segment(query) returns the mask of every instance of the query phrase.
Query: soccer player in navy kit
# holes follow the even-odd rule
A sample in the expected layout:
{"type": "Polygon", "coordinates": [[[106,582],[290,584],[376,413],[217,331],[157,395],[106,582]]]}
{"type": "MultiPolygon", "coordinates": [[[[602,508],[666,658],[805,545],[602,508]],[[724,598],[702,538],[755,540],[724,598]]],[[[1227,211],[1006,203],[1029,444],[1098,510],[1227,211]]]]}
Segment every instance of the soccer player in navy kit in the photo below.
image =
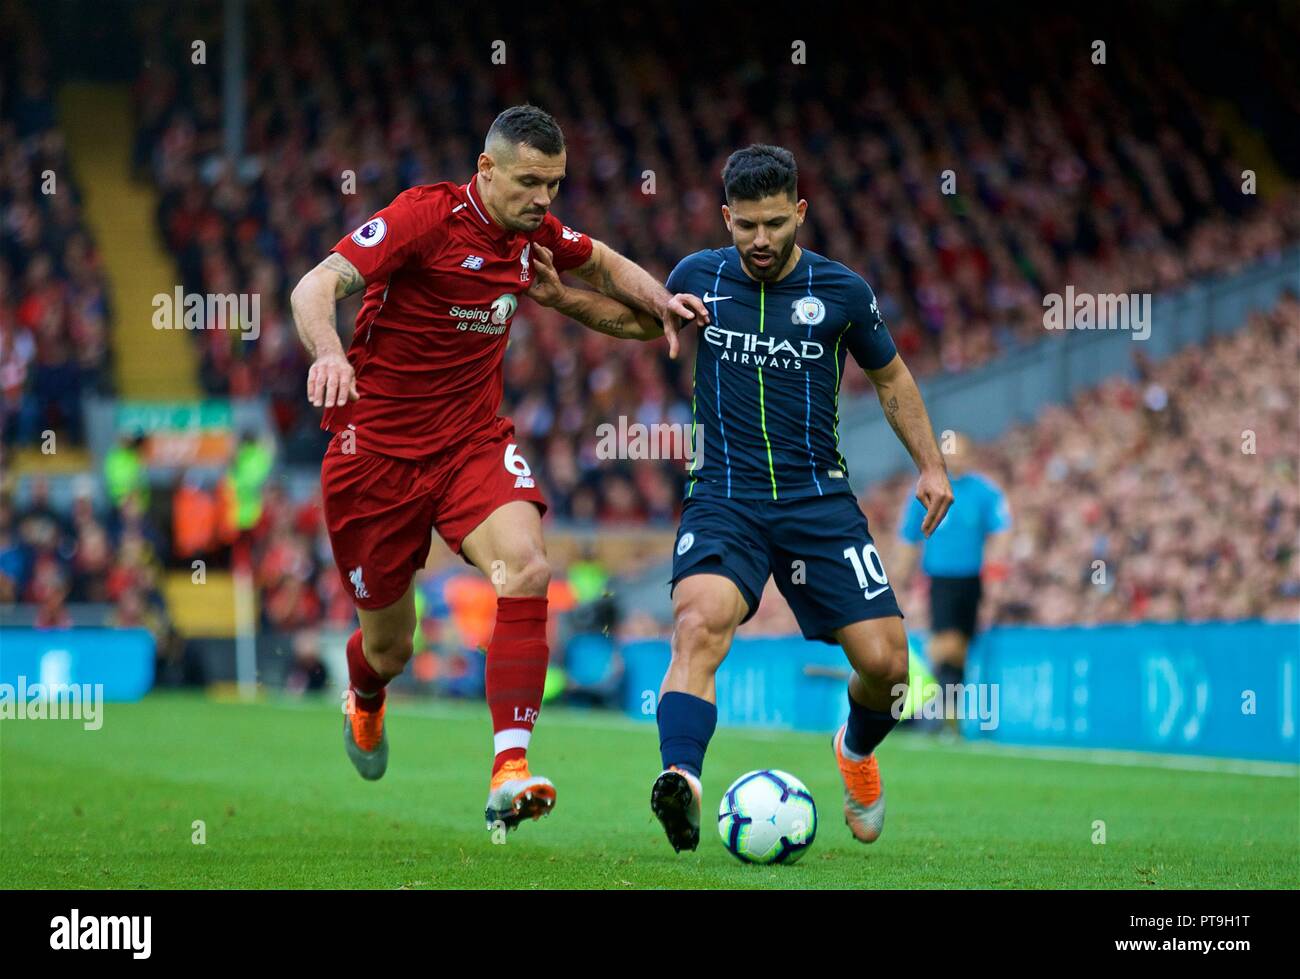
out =
{"type": "Polygon", "coordinates": [[[808,205],[798,197],[795,159],[781,147],[756,145],[732,153],[722,172],[727,202],[721,209],[734,246],[694,253],[681,261],[667,281],[668,291],[701,295],[711,315],[701,328],[694,377],[694,426],[702,430],[703,451],[691,467],[674,557],[672,654],[657,712],[663,770],[654,784],[650,802],[675,850],[698,846],[702,763],[716,724],[715,672],[728,652],[735,629],[755,613],[768,576],[773,575],[807,638],[841,644],[854,670],[848,688],[849,719],[834,737],[834,750],[845,787],[845,819],[855,837],[866,844],[878,838],[884,822],[884,795],[874,749],[895,725],[896,686],[907,682],[908,654],[901,614],[838,448],[838,390],[849,351],[872,380],[889,422],[921,471],[915,494],[926,510],[922,529],[927,536],[941,521],[952,500],[948,476],[917,386],[897,353],[867,282],[843,265],[799,247],[795,240],[808,205]]]}

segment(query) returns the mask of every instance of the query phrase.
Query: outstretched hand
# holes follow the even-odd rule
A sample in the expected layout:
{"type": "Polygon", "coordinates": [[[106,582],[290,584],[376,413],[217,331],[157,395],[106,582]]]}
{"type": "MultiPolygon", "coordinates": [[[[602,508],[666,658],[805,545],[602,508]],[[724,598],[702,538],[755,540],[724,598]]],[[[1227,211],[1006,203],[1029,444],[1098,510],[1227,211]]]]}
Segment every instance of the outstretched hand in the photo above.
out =
{"type": "Polygon", "coordinates": [[[926,514],[921,527],[924,536],[928,538],[938,526],[948,511],[953,501],[953,494],[947,473],[942,467],[921,472],[916,488],[916,499],[926,507],[926,514]]]}
{"type": "Polygon", "coordinates": [[[676,359],[680,349],[679,334],[687,322],[696,322],[706,325],[710,320],[708,309],[698,296],[687,293],[678,293],[670,298],[663,312],[662,319],[665,335],[668,339],[670,359],[676,359]]]}

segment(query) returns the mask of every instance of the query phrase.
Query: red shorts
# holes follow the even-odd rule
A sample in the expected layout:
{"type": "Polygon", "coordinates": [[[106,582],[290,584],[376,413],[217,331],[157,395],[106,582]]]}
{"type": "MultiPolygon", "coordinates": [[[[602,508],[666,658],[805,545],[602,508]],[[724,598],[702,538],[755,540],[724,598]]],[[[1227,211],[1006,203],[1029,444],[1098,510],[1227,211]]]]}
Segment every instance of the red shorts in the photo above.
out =
{"type": "Polygon", "coordinates": [[[383,609],[404,596],[415,573],[425,565],[435,528],[451,550],[459,554],[464,538],[500,506],[515,500],[533,501],[544,514],[547,506],[528,463],[517,453],[512,420],[498,417],[491,425],[443,453],[423,461],[342,451],[344,433],[336,434],[329,444],[321,469],[323,509],[336,563],[346,590],[360,609],[383,609]]]}

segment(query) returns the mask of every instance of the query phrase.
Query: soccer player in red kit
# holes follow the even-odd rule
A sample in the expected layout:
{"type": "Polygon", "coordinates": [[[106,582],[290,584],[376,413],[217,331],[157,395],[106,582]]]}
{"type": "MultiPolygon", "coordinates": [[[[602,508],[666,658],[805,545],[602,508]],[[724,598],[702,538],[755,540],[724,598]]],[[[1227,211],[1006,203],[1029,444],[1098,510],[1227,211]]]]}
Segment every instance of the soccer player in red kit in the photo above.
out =
{"type": "Polygon", "coordinates": [[[509,829],[550,812],[556,797],[554,784],[530,773],[525,753],[539,712],[548,656],[546,632],[549,573],[540,524],[546,507],[529,463],[518,451],[512,420],[496,416],[503,392],[503,359],[518,298],[532,287],[534,260],[547,262],[548,282],[534,297],[607,334],[648,338],[667,325],[671,341],[684,320],[709,316],[696,296],[672,296],[642,268],[584,234],[565,227],[548,211],[567,169],[563,136],[554,119],[536,106],[516,106],[498,116],[487,135],[475,175],[463,185],[448,182],[410,188],[333,247],[332,253],[296,285],[291,302],[300,337],[314,359],[307,381],[308,399],[325,410],[321,426],[334,433],[321,467],[324,512],[338,570],[357,607],[361,626],[347,644],[351,707],[343,725],[346,752],[363,779],[378,779],[386,770],[385,686],[410,660],[416,619],[412,578],[426,561],[433,532],[490,578],[498,595],[496,625],[487,649],[486,682],[495,753],[485,815],[490,829],[499,821],[509,829]],[[364,288],[364,298],[346,356],[336,331],[335,302],[364,288]],[[556,271],[573,271],[600,292],[556,288],[556,271]]]}

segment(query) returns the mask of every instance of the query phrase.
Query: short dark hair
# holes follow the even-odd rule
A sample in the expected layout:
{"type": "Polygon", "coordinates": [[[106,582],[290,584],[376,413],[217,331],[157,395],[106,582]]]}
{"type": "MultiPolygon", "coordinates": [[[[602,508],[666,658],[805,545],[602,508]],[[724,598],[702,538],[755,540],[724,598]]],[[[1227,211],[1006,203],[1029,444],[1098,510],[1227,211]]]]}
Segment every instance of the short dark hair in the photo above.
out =
{"type": "Polygon", "coordinates": [[[523,144],[534,148],[547,155],[557,155],[566,148],[563,134],[556,120],[544,110],[530,104],[523,104],[506,109],[496,117],[486,136],[485,145],[492,143],[497,138],[503,139],[512,146],[523,144]]]}
{"type": "Polygon", "coordinates": [[[782,147],[764,144],[754,144],[731,153],[723,168],[722,177],[727,200],[757,200],[770,195],[783,192],[792,199],[797,198],[797,166],[793,154],[782,147]]]}

